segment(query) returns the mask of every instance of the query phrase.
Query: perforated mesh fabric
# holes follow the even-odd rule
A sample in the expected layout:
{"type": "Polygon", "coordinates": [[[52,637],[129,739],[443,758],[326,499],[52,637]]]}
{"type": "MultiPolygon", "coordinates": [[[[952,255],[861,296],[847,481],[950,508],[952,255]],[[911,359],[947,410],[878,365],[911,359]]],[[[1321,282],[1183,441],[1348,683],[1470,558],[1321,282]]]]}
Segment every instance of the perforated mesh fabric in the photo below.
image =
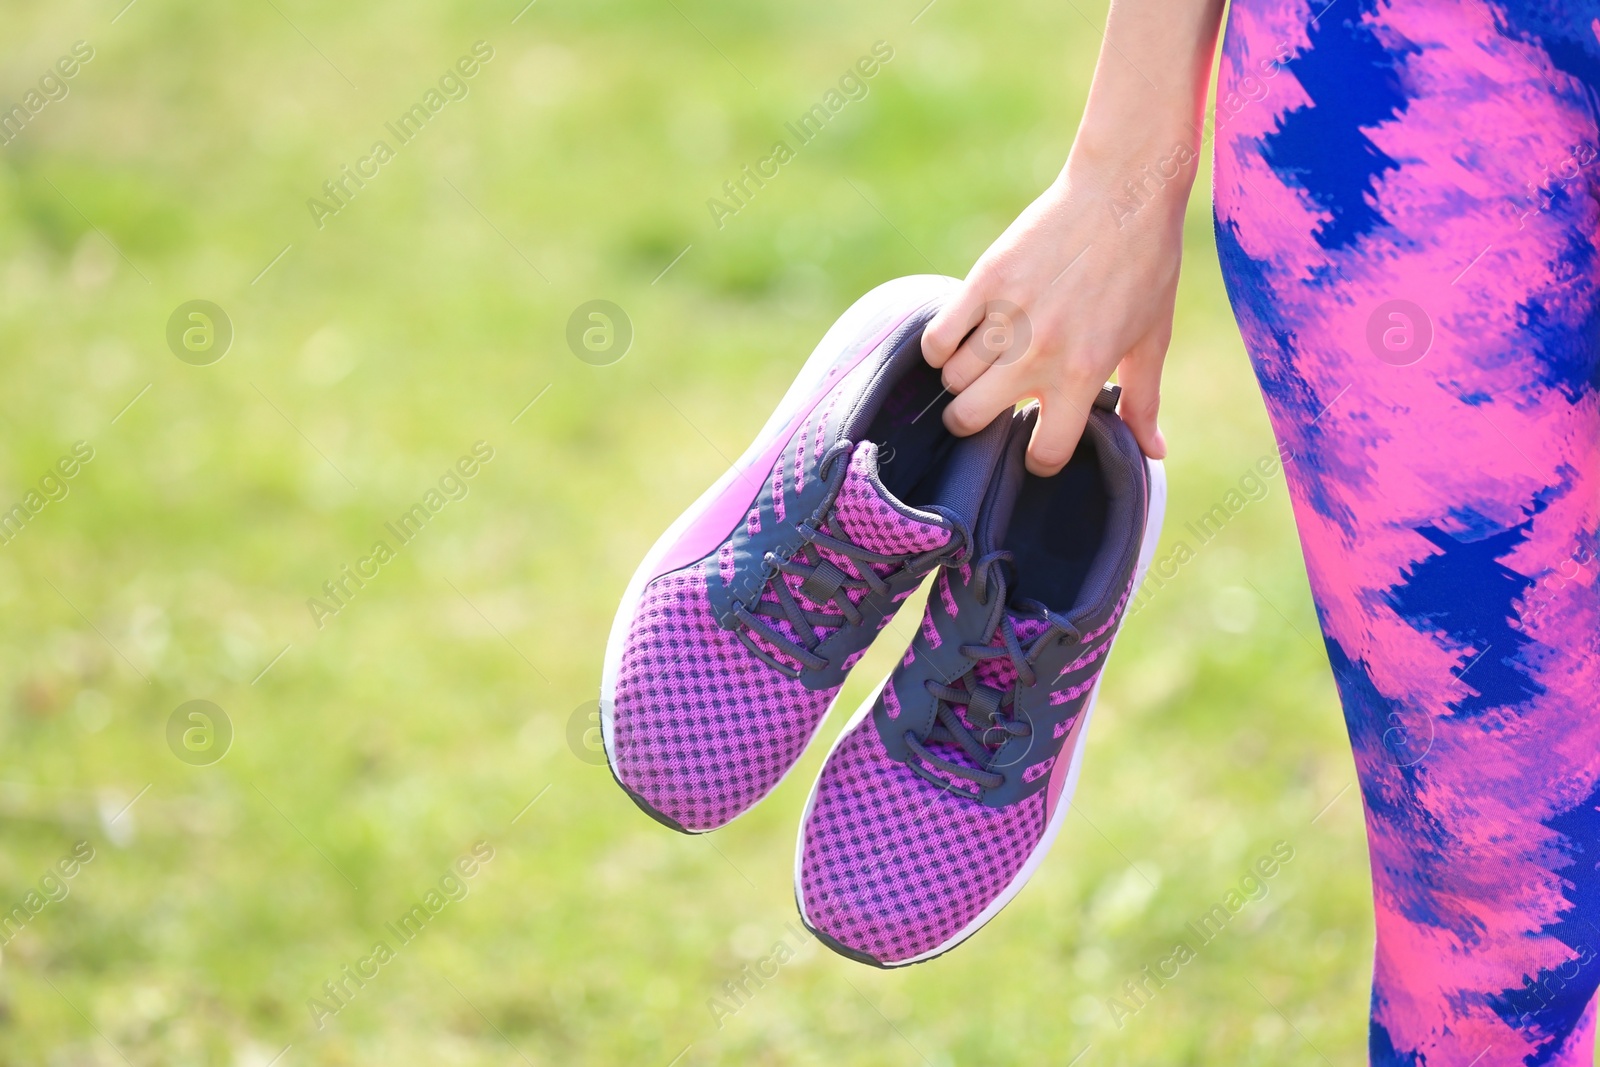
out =
{"type": "MultiPolygon", "coordinates": [[[[871,472],[875,469],[871,442],[864,442],[855,449],[837,498],[820,527],[821,532],[878,553],[910,555],[945,547],[952,537],[948,530],[902,514],[881,496],[884,491],[872,483],[871,472]]],[[[780,578],[803,608],[832,615],[839,613],[832,603],[820,604],[804,595],[802,577],[783,573],[780,578]]],[[[862,568],[868,566],[819,544],[812,551],[854,580],[862,577],[862,568]]],[[[805,645],[787,617],[767,619],[767,625],[790,640],[805,645]]],[[[848,588],[845,593],[850,602],[858,605],[866,595],[866,589],[848,588]]],[[[770,586],[759,599],[774,605],[780,601],[775,586],[770,586]]],[[[790,658],[777,647],[756,637],[768,652],[787,662],[790,658]]],[[[896,564],[870,565],[881,578],[896,569],[896,564]]],[[[825,638],[829,631],[823,627],[813,627],[813,641],[825,638]]],[[[804,428],[796,437],[805,439],[804,428]]]]}
{"type": "Polygon", "coordinates": [[[621,781],[657,810],[691,831],[719,827],[764,796],[797,760],[836,690],[813,691],[764,665],[729,631],[718,627],[706,604],[704,570],[699,565],[658,579],[650,587],[638,611],[622,662],[615,696],[613,742],[616,772],[621,781]]]}
{"type": "MultiPolygon", "coordinates": [[[[1041,842],[1048,818],[1049,790],[1042,790],[1000,809],[971,801],[972,783],[924,763],[922,769],[948,783],[944,788],[889,757],[872,716],[865,717],[829,756],[817,783],[802,835],[800,885],[804,909],[812,926],[841,945],[885,963],[901,963],[935,949],[954,938],[1011,884],[1041,842]]],[[[949,613],[953,601],[962,610],[980,610],[961,578],[971,571],[946,569],[940,573],[922,620],[924,636],[933,632],[935,615],[949,613]]],[[[1016,682],[1016,669],[1008,655],[977,662],[970,680],[1005,692],[1016,682]]],[[[1015,635],[1024,648],[1049,628],[1045,620],[1011,614],[1015,635]]],[[[929,741],[928,749],[951,763],[970,768],[975,764],[959,745],[929,741]]],[[[1029,767],[1024,779],[1032,782],[1049,774],[1059,760],[1072,758],[1070,749],[1029,767]]],[[[1093,674],[1074,687],[1053,679],[1067,699],[1076,699],[1093,687],[1093,674]]],[[[1076,714],[1051,733],[1051,742],[1061,742],[1078,718],[1076,714]]],[[[909,670],[917,660],[909,649],[896,674],[909,670]]],[[[1094,632],[1096,638],[1113,629],[1118,615],[1094,632]]],[[[990,647],[1006,647],[998,628],[990,647]]],[[[1098,652],[1083,657],[1084,665],[1103,660],[1098,652]]],[[[955,707],[958,716],[970,725],[964,705],[955,707]]],[[[895,688],[889,684],[883,693],[892,700],[895,688]]]]}
{"type": "MultiPolygon", "coordinates": [[[[1008,655],[977,662],[973,670],[972,682],[1003,692],[1008,692],[1017,679],[1015,668],[1008,655]]],[[[935,741],[928,744],[929,749],[942,758],[963,767],[976,768],[976,762],[957,744],[935,741]]],[[[1038,619],[1013,616],[1014,633],[1024,647],[1048,628],[1048,623],[1038,619]]],[[[946,569],[936,579],[941,604],[947,613],[955,599],[949,583],[959,576],[946,569]]],[[[966,705],[953,705],[954,713],[969,730],[975,726],[966,705]]],[[[990,647],[1001,649],[1006,647],[1003,636],[998,628],[989,643],[990,647]]],[[[958,779],[955,786],[965,792],[972,791],[972,783],[958,779]]],[[[967,598],[969,610],[983,610],[972,604],[970,594],[967,598]]],[[[927,622],[932,628],[931,603],[927,622]]],[[[996,735],[997,744],[1004,735],[996,735]]]]}
{"type": "Polygon", "coordinates": [[[945,546],[951,537],[947,530],[903,514],[883,500],[883,490],[874,484],[873,476],[877,468],[877,446],[868,440],[857,445],[851,456],[848,472],[837,497],[836,515],[843,538],[871,551],[883,553],[909,553],[929,551],[945,546]]]}
{"type": "Polygon", "coordinates": [[[1043,793],[998,810],[955,798],[888,757],[870,716],[863,719],[831,755],[818,782],[809,817],[802,829],[801,892],[809,924],[843,945],[884,962],[901,962],[938,947],[964,929],[1019,873],[1043,834],[1045,805],[1043,793]]]}
{"type": "MultiPolygon", "coordinates": [[[[657,579],[646,589],[623,652],[613,707],[614,769],[621,781],[648,805],[687,829],[699,831],[720,827],[767,794],[798,759],[838,688],[811,690],[761,661],[732,631],[719,628],[707,603],[706,582],[726,582],[731,562],[720,550],[715,558],[657,579]]],[[[878,495],[858,450],[825,527],[836,536],[880,553],[910,556],[946,545],[950,531],[905,516],[878,495]]],[[[836,605],[813,603],[800,592],[800,579],[785,575],[802,606],[837,615],[836,605]]],[[[821,547],[819,553],[852,576],[860,576],[855,561],[821,547]]],[[[785,618],[762,620],[787,637],[793,632],[785,618]]],[[[756,633],[755,642],[781,661],[788,658],[756,633]]],[[[880,575],[896,565],[877,565],[880,575]]]]}

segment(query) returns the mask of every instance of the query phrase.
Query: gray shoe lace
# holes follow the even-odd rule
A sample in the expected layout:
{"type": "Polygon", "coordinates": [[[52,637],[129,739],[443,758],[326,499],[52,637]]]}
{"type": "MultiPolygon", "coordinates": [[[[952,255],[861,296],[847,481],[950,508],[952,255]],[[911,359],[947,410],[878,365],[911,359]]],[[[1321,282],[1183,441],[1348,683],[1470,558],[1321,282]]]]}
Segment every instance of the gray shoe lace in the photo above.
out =
{"type": "Polygon", "coordinates": [[[932,509],[950,520],[954,536],[946,546],[918,553],[888,554],[873,551],[823,531],[849,469],[836,460],[851,453],[854,446],[848,440],[834,445],[823,457],[818,472],[829,488],[815,513],[796,527],[803,539],[801,545],[786,559],[768,551],[763,558],[765,581],[751,607],[736,602],[732,611],[739,624],[738,638],[758,658],[787,677],[798,678],[806,670],[820,671],[830,666],[829,660],[817,652],[825,637],[817,637],[816,628],[835,631],[847,625],[860,626],[866,619],[849,594],[854,590],[880,595],[890,592],[890,581],[906,570],[917,574],[954,560],[965,550],[967,539],[964,528],[941,508],[932,509]],[[799,601],[782,575],[800,578],[799,592],[816,607],[834,607],[834,612],[812,609],[799,601]],[[821,554],[821,548],[855,563],[859,577],[852,575],[821,554]],[[786,620],[800,639],[799,643],[776,629],[764,619],[786,620]],[[756,643],[759,637],[800,666],[783,662],[756,643]],[[890,566],[894,569],[881,576],[873,566],[890,566]],[[776,603],[764,597],[770,588],[776,592],[776,603]]]}
{"type": "Polygon", "coordinates": [[[921,739],[911,730],[903,735],[908,751],[917,758],[905,763],[915,773],[946,789],[953,784],[933,771],[937,769],[952,777],[972,782],[975,791],[954,790],[974,799],[1005,784],[1004,774],[984,769],[995,751],[1010,738],[1031,736],[1032,724],[1013,715],[1019,689],[1032,687],[1037,681],[1035,663],[1044,650],[1059,640],[1075,643],[1082,638],[1076,629],[1053,620],[1046,630],[1024,645],[1016,634],[1012,617],[1005,612],[1007,581],[1001,565],[1011,563],[1011,553],[997,550],[981,558],[973,567],[974,594],[980,605],[993,607],[995,618],[988,627],[989,641],[983,644],[960,644],[958,651],[970,662],[967,669],[948,684],[927,678],[924,688],[937,699],[933,727],[921,739]],[[977,682],[974,671],[980,663],[1003,657],[1010,658],[1016,680],[1004,691],[977,682]],[[940,743],[957,747],[978,766],[967,766],[942,757],[929,746],[940,743]],[[954,710],[957,705],[968,708],[967,722],[954,710]],[[1004,644],[994,645],[996,633],[1004,644]]]}

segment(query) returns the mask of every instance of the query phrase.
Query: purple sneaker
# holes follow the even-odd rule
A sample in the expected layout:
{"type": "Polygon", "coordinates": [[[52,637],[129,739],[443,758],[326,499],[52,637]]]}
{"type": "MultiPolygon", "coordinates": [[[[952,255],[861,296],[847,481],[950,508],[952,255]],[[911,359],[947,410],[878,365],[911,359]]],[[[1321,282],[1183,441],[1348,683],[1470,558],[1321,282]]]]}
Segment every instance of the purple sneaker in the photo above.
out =
{"type": "Polygon", "coordinates": [[[1131,432],[1114,413],[1117,391],[1108,386],[1097,400],[1078,450],[1062,473],[1046,479],[1025,473],[1024,454],[1038,408],[1015,415],[1007,454],[974,528],[975,561],[939,574],[918,634],[899,666],[849,723],[830,752],[808,799],[797,845],[795,890],[802,920],[825,943],[845,956],[880,967],[902,966],[936,957],[972,935],[1016,895],[1043,859],[1060,828],[1078,778],[1085,732],[1103,667],[1126,606],[1158,539],[1166,488],[1160,463],[1145,460],[1131,432]]]}
{"type": "Polygon", "coordinates": [[[820,725],[846,675],[899,604],[935,568],[967,556],[971,526],[1006,445],[1008,418],[965,440],[946,432],[940,415],[950,396],[921,355],[921,331],[957,284],[953,279],[919,275],[887,283],[863,297],[828,331],[762,433],[743,457],[662,536],[635,574],[616,616],[607,649],[600,704],[604,747],[617,783],[651,816],[674,829],[695,834],[721,827],[765,797],[794,765],[820,725]]]}

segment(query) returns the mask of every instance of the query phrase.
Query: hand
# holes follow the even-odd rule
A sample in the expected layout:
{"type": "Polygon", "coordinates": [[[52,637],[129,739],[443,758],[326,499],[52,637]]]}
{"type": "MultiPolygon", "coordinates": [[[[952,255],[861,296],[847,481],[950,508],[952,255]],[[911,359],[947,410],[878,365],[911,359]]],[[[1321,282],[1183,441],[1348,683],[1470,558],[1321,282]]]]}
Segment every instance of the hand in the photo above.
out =
{"type": "Polygon", "coordinates": [[[1170,340],[1181,255],[1183,212],[1198,156],[1190,147],[1168,145],[1148,156],[1149,167],[1104,168],[1071,160],[1058,181],[1032,204],[978,260],[956,297],[931,321],[923,337],[923,354],[956,398],[945,408],[944,423],[956,436],[972,435],[1023,398],[1038,398],[1042,411],[1027,451],[1027,468],[1036,475],[1054,475],[1071,459],[1099,389],[1115,370],[1123,391],[1119,411],[1148,457],[1160,459],[1168,449],[1157,423],[1161,372],[1170,340]],[[1142,178],[1145,187],[1136,193],[1104,177],[1113,172],[1142,178]]]}

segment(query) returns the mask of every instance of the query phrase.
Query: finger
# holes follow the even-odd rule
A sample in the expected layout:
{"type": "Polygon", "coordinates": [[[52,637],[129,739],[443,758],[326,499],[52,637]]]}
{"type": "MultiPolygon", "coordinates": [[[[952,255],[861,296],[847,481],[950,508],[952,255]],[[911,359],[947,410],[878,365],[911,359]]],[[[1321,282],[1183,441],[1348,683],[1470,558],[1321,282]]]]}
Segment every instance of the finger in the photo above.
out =
{"type": "Polygon", "coordinates": [[[936,314],[925,329],[922,340],[923,355],[927,363],[934,368],[942,368],[969,333],[981,320],[985,304],[975,285],[970,282],[965,283],[957,295],[936,314]]]}
{"type": "Polygon", "coordinates": [[[1039,476],[1050,476],[1060,472],[1073,455],[1086,425],[1092,405],[1098,392],[1098,387],[1090,387],[1090,391],[1068,390],[1060,386],[1050,386],[1040,398],[1041,410],[1027,450],[1026,465],[1029,472],[1039,476]]]}
{"type": "Polygon", "coordinates": [[[1153,459],[1164,459],[1167,453],[1167,444],[1158,423],[1161,377],[1164,360],[1162,355],[1152,351],[1126,356],[1118,367],[1117,378],[1122,390],[1118,413],[1133,432],[1144,454],[1153,459]]]}
{"type": "Polygon", "coordinates": [[[981,323],[978,328],[972,331],[960,345],[953,356],[944,365],[941,376],[944,386],[952,393],[959,394],[969,387],[995,363],[995,354],[989,351],[982,341],[983,331],[981,323]]]}
{"type": "Polygon", "coordinates": [[[989,300],[979,310],[979,322],[962,342],[954,356],[946,363],[942,377],[943,383],[953,393],[959,393],[991,368],[1016,363],[1029,353],[1033,346],[1033,331],[1026,312],[1006,300],[989,300]]]}
{"type": "Polygon", "coordinates": [[[1020,374],[1012,366],[1004,366],[984,374],[946,406],[943,417],[946,428],[958,436],[968,436],[985,428],[999,415],[1012,409],[1025,392],[1020,374]]]}

